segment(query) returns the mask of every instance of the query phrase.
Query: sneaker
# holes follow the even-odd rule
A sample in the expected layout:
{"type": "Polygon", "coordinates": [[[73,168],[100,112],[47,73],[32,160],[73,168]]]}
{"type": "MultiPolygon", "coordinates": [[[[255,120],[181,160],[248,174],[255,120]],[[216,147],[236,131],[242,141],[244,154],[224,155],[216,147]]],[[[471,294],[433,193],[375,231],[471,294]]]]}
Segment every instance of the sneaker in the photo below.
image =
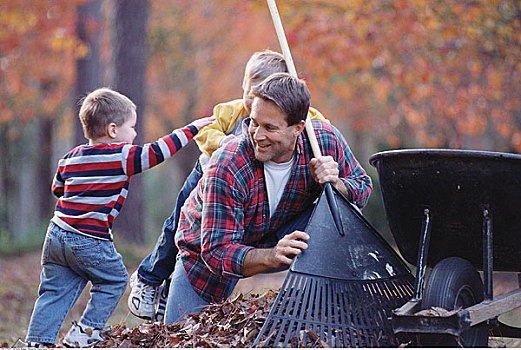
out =
{"type": "Polygon", "coordinates": [[[64,339],[63,344],[68,347],[84,347],[92,344],[99,341],[103,341],[104,339],[101,335],[102,330],[87,326],[81,323],[73,322],[73,326],[68,333],[64,339]]]}
{"type": "Polygon", "coordinates": [[[34,342],[28,341],[25,346],[24,348],[47,348],[54,347],[54,344],[48,343],[34,342]]]}
{"type": "Polygon", "coordinates": [[[137,270],[131,276],[130,281],[131,291],[128,300],[128,306],[131,313],[138,317],[145,319],[154,319],[155,313],[155,307],[159,292],[159,287],[157,287],[146,284],[139,279],[137,275],[137,270]]]}
{"type": "Polygon", "coordinates": [[[157,305],[156,305],[154,321],[161,322],[163,322],[165,313],[169,290],[171,280],[168,278],[167,280],[163,282],[159,289],[159,293],[157,305]]]}

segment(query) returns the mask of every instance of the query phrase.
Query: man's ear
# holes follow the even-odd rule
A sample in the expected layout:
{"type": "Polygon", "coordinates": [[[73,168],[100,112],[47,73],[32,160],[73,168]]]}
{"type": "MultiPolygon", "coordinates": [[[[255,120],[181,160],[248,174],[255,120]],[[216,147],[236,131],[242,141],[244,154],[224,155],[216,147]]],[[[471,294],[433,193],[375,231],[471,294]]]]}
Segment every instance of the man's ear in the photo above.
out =
{"type": "Polygon", "coordinates": [[[301,135],[299,134],[304,130],[305,126],[305,121],[302,121],[302,120],[296,124],[295,125],[295,136],[301,135]]]}
{"type": "Polygon", "coordinates": [[[114,123],[110,123],[107,127],[107,136],[111,138],[116,138],[117,134],[117,125],[114,123]]]}

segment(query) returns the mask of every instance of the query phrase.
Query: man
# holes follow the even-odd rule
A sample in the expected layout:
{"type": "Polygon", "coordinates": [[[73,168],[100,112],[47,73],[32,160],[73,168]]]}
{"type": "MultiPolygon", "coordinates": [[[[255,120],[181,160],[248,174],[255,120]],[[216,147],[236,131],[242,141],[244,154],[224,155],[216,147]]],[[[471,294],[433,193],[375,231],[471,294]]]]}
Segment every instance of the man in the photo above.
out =
{"type": "Polygon", "coordinates": [[[304,82],[285,73],[276,73],[269,77],[253,90],[254,97],[250,119],[246,121],[248,130],[241,137],[218,150],[213,155],[201,180],[182,209],[179,225],[175,239],[180,250],[171,282],[165,318],[165,323],[177,322],[185,313],[190,313],[209,303],[222,301],[229,296],[238,279],[290,265],[293,257],[307,247],[308,235],[303,231],[309,218],[313,203],[320,193],[322,184],[329,182],[360,208],[364,206],[371,192],[371,180],[353,156],[345,140],[335,127],[320,121],[312,122],[324,156],[314,159],[307,136],[303,132],[310,101],[309,92],[304,82]]]}

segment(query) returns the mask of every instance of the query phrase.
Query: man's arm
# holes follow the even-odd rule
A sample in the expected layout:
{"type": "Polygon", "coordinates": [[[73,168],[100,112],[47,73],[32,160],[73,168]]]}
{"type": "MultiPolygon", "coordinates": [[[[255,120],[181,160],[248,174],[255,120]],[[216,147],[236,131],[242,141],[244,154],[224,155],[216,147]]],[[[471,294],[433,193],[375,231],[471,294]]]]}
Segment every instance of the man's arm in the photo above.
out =
{"type": "Polygon", "coordinates": [[[262,273],[272,269],[277,269],[285,264],[290,265],[294,256],[301,254],[302,250],[307,249],[308,245],[302,240],[308,240],[310,236],[306,233],[301,231],[294,231],[294,232],[285,236],[279,241],[275,247],[271,248],[256,248],[248,251],[245,257],[243,268],[243,276],[247,277],[262,273]]]}

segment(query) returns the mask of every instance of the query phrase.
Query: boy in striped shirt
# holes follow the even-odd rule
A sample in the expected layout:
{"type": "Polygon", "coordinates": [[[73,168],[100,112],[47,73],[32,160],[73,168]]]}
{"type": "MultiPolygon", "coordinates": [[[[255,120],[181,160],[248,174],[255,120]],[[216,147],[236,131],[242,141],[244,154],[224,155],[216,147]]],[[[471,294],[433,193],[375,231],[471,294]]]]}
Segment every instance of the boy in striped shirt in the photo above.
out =
{"type": "Polygon", "coordinates": [[[46,346],[54,344],[63,321],[88,282],[92,283],[91,298],[79,322],[73,326],[63,341],[66,346],[80,347],[102,339],[100,333],[118,303],[126,288],[128,275],[120,254],[115,249],[111,230],[114,220],[119,213],[127,196],[131,176],[151,168],[172,156],[195,136],[201,128],[213,121],[213,117],[202,118],[161,138],[155,142],[141,146],[132,144],[137,134],[135,128],[137,117],[135,104],[126,96],[107,88],[101,88],[89,94],[83,101],[79,115],[88,144],[76,147],[60,159],[51,190],[58,198],[54,215],[50,222],[42,252],[42,269],[39,296],[35,304],[26,339],[29,346],[46,346]]]}

